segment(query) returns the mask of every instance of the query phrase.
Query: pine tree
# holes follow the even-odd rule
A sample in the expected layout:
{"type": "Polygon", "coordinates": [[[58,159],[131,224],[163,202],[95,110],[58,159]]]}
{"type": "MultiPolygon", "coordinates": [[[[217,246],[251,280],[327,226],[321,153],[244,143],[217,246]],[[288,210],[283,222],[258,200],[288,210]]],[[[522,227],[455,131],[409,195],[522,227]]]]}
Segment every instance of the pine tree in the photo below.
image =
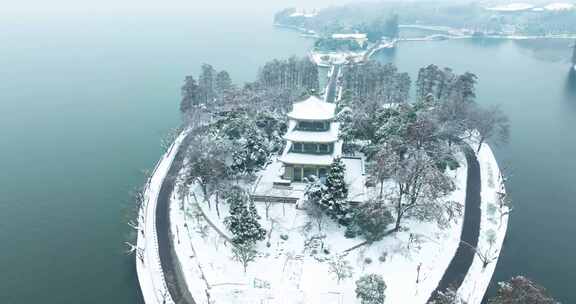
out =
{"type": "Polygon", "coordinates": [[[233,164],[231,168],[236,174],[252,174],[261,169],[267,164],[269,158],[270,152],[267,139],[258,133],[257,130],[251,128],[245,131],[249,134],[239,140],[240,144],[240,149],[233,154],[233,164]]]}
{"type": "Polygon", "coordinates": [[[348,188],[344,180],[346,168],[341,159],[342,158],[336,158],[333,162],[330,168],[329,173],[326,180],[326,186],[328,190],[332,195],[333,198],[337,200],[346,200],[348,193],[348,188]]]}
{"type": "Polygon", "coordinates": [[[199,98],[198,86],[193,76],[186,76],[185,79],[184,84],[181,88],[181,98],[180,109],[181,113],[188,113],[193,107],[199,103],[198,96],[199,98]]]}
{"type": "Polygon", "coordinates": [[[340,158],[336,158],[332,164],[326,179],[324,194],[320,202],[321,206],[326,210],[327,214],[340,223],[340,224],[347,225],[350,219],[349,207],[346,200],[348,195],[348,188],[345,182],[345,166],[340,158]]]}
{"type": "Polygon", "coordinates": [[[207,104],[212,104],[215,96],[215,84],[214,86],[215,79],[215,75],[216,71],[211,65],[207,64],[203,64],[201,68],[201,72],[198,83],[202,99],[202,103],[207,104]]]}
{"type": "Polygon", "coordinates": [[[240,188],[235,188],[230,191],[227,198],[227,202],[230,206],[229,211],[230,215],[225,218],[225,223],[228,229],[232,232],[233,236],[232,240],[236,245],[245,246],[253,244],[264,239],[266,233],[265,229],[263,229],[258,221],[260,219],[253,201],[247,203],[248,199],[245,193],[240,188]]]}
{"type": "Polygon", "coordinates": [[[232,81],[230,76],[228,72],[223,70],[223,71],[218,72],[215,78],[215,88],[216,92],[220,95],[222,95],[228,91],[232,88],[232,81]]]}

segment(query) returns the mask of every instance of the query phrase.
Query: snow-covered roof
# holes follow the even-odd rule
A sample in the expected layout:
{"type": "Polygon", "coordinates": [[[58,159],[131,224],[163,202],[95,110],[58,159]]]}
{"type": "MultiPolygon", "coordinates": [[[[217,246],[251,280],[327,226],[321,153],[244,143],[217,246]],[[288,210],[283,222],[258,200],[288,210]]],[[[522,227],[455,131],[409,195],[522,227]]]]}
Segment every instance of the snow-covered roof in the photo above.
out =
{"type": "Polygon", "coordinates": [[[532,9],[536,6],[533,5],[528,3],[511,3],[509,4],[496,6],[494,7],[487,8],[487,10],[493,11],[506,12],[513,12],[524,11],[532,9]]]}
{"type": "Polygon", "coordinates": [[[295,142],[312,143],[328,143],[337,142],[338,138],[337,130],[335,131],[331,129],[330,131],[321,132],[299,131],[294,131],[287,133],[284,137],[284,139],[295,142]]]}
{"type": "Polygon", "coordinates": [[[570,3],[558,2],[554,3],[552,3],[545,6],[544,8],[545,10],[554,11],[571,10],[575,8],[575,5],[570,3]]]}
{"type": "Polygon", "coordinates": [[[331,122],[329,131],[306,131],[294,130],[297,125],[295,121],[290,121],[288,131],[284,137],[284,139],[291,141],[304,143],[308,142],[321,143],[328,143],[337,142],[338,138],[339,123],[335,122],[331,122]]]}
{"type": "Polygon", "coordinates": [[[318,15],[318,13],[315,9],[311,12],[307,12],[304,10],[298,10],[291,14],[290,13],[290,17],[301,17],[310,18],[314,17],[318,15]]]}
{"type": "Polygon", "coordinates": [[[335,157],[332,155],[321,155],[298,153],[288,153],[280,157],[280,161],[286,164],[301,165],[310,165],[325,166],[329,166],[333,161],[335,157]]]}
{"type": "Polygon", "coordinates": [[[362,33],[351,33],[347,34],[333,34],[332,37],[334,39],[340,39],[344,40],[349,39],[353,39],[360,40],[367,39],[367,35],[362,33]]]}
{"type": "Polygon", "coordinates": [[[334,150],[332,154],[321,155],[300,153],[296,153],[290,152],[292,144],[288,142],[282,155],[279,159],[282,162],[286,164],[307,165],[328,166],[333,163],[334,158],[341,156],[342,152],[342,142],[340,141],[335,143],[334,150]]]}
{"type": "Polygon", "coordinates": [[[288,115],[289,118],[297,120],[318,121],[332,120],[335,116],[336,104],[326,102],[322,100],[315,96],[311,96],[305,100],[300,102],[294,103],[292,111],[288,115]]]}

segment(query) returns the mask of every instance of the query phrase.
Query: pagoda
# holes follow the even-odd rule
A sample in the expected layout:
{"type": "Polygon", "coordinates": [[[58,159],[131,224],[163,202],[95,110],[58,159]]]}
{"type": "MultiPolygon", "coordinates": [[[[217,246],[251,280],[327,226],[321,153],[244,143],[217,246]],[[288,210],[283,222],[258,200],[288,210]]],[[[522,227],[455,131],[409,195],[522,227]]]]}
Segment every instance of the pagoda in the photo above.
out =
{"type": "Polygon", "coordinates": [[[288,115],[289,121],[288,130],[284,138],[287,142],[284,150],[279,160],[283,164],[284,170],[282,178],[294,182],[304,182],[305,178],[313,175],[318,177],[322,180],[326,177],[328,170],[334,159],[341,156],[342,152],[342,143],[338,138],[339,123],[335,121],[335,117],[336,105],[322,100],[315,96],[312,96],[301,102],[294,103],[292,111],[288,115]]]}

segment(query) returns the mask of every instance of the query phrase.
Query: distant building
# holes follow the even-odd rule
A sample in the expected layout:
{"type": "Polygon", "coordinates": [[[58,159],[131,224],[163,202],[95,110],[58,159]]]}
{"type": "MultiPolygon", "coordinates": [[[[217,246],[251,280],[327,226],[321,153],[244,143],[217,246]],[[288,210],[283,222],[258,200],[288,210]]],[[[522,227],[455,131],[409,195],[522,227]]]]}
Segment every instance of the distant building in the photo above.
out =
{"type": "Polygon", "coordinates": [[[362,33],[353,33],[349,34],[334,34],[330,37],[335,40],[344,40],[355,41],[360,47],[364,47],[366,44],[368,40],[367,35],[362,33]]]}
{"type": "Polygon", "coordinates": [[[327,175],[329,167],[335,158],[341,156],[342,152],[342,143],[338,138],[338,132],[339,124],[334,121],[336,106],[335,104],[326,102],[314,96],[312,96],[305,100],[294,104],[293,109],[288,115],[289,121],[288,130],[284,138],[287,142],[279,161],[283,163],[284,169],[283,179],[295,182],[300,182],[304,181],[306,177],[313,175],[323,179],[327,175]]]}
{"type": "Polygon", "coordinates": [[[563,2],[554,2],[556,3],[551,3],[542,7],[538,7],[534,5],[527,3],[513,3],[491,7],[485,9],[494,12],[511,14],[516,13],[532,12],[561,11],[567,11],[575,9],[575,5],[571,3],[563,2]]]}
{"type": "Polygon", "coordinates": [[[551,11],[566,11],[573,10],[575,7],[575,5],[571,3],[559,2],[555,2],[557,3],[552,3],[545,6],[544,9],[544,10],[551,11]]]}
{"type": "Polygon", "coordinates": [[[527,3],[511,3],[509,4],[501,5],[493,7],[486,8],[487,10],[496,12],[505,13],[513,13],[524,12],[532,10],[536,7],[535,6],[531,4],[527,3]]]}

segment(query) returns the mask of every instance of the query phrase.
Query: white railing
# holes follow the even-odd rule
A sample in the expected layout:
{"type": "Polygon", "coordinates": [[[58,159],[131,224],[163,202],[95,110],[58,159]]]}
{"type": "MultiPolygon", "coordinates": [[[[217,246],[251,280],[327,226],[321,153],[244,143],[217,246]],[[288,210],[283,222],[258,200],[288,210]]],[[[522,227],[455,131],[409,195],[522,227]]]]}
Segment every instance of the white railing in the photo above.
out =
{"type": "Polygon", "coordinates": [[[157,163],[151,175],[146,183],[143,202],[140,208],[138,218],[138,225],[139,229],[138,234],[136,256],[136,265],[138,278],[141,289],[146,304],[173,304],[174,302],[168,290],[161,263],[159,253],[158,238],[156,228],[156,216],[157,200],[162,183],[166,177],[178,150],[183,140],[190,131],[183,131],[176,139],[169,149],[157,163]]]}

